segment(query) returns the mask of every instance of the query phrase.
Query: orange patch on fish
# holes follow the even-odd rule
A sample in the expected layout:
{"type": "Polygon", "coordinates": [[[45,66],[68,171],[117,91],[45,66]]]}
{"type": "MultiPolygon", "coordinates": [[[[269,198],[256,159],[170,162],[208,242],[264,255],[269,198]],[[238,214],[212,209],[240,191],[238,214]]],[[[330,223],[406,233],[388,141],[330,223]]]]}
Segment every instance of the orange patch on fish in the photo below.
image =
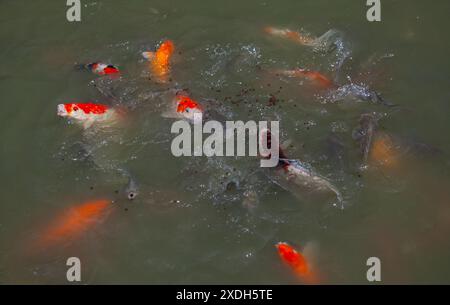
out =
{"type": "Polygon", "coordinates": [[[90,71],[96,74],[101,75],[116,75],[120,73],[119,69],[116,67],[112,65],[105,64],[100,62],[94,62],[96,63],[91,63],[85,66],[90,70],[90,71]]]}
{"type": "Polygon", "coordinates": [[[75,206],[69,208],[56,218],[44,232],[39,240],[39,246],[48,246],[65,241],[72,240],[77,238],[84,234],[98,223],[107,214],[107,208],[111,205],[110,201],[104,199],[92,201],[75,206]]]}
{"type": "Polygon", "coordinates": [[[173,42],[170,40],[165,40],[160,46],[156,52],[144,52],[143,56],[150,61],[150,69],[152,73],[157,79],[158,81],[163,83],[167,82],[170,71],[170,60],[175,49],[173,42]]]}
{"type": "Polygon", "coordinates": [[[311,266],[307,261],[303,254],[297,251],[292,247],[288,244],[283,242],[279,242],[276,246],[279,255],[282,261],[288,265],[301,280],[308,284],[318,284],[318,279],[315,273],[311,270],[311,266]]]}
{"type": "Polygon", "coordinates": [[[186,109],[197,109],[201,110],[201,109],[198,103],[187,96],[179,95],[181,96],[177,96],[178,100],[177,108],[177,112],[181,113],[186,111],[186,109]]]}
{"type": "Polygon", "coordinates": [[[108,106],[102,104],[88,103],[66,103],[68,104],[64,104],[65,109],[68,114],[70,114],[74,111],[82,110],[85,114],[103,114],[108,110],[108,106]]]}
{"type": "Polygon", "coordinates": [[[307,45],[309,46],[314,44],[315,39],[308,36],[302,34],[298,32],[287,29],[276,28],[274,27],[269,26],[264,28],[264,32],[271,35],[291,40],[292,41],[299,43],[303,45],[307,45]]]}
{"type": "Polygon", "coordinates": [[[383,134],[379,134],[373,141],[370,153],[370,160],[380,165],[387,167],[395,167],[398,163],[398,152],[390,136],[383,134]]]}

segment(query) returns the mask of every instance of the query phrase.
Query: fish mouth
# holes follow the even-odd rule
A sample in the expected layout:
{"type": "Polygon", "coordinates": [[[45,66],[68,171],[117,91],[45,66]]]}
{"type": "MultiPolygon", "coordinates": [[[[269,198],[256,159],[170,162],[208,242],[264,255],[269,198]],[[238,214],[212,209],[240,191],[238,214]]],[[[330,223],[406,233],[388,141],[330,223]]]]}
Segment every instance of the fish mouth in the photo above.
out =
{"type": "Polygon", "coordinates": [[[57,115],[63,117],[68,116],[67,112],[65,108],[64,104],[59,104],[57,107],[57,115]]]}

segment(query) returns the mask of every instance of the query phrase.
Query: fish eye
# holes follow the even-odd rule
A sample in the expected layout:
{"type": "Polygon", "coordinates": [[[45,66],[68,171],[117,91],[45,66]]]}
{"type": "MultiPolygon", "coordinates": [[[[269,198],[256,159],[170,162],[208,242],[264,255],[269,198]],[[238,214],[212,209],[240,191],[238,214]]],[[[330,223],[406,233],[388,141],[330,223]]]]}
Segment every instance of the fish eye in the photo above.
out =
{"type": "Polygon", "coordinates": [[[78,111],[78,107],[74,107],[73,109],[74,111],[78,111]]]}
{"type": "Polygon", "coordinates": [[[190,109],[188,108],[187,107],[185,111],[188,113],[190,112],[190,109]]]}

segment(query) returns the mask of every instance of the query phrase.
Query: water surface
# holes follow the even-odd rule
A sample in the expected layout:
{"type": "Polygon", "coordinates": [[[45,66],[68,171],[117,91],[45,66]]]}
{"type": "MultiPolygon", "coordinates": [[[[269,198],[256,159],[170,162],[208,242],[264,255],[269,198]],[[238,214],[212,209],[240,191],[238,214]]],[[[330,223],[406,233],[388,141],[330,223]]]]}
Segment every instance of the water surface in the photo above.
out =
{"type": "Polygon", "coordinates": [[[382,1],[382,23],[367,23],[365,1],[178,1],[82,1],[82,22],[67,23],[64,2],[44,1],[5,0],[0,2],[0,89],[2,108],[0,112],[1,157],[0,176],[0,283],[66,283],[66,258],[76,255],[83,263],[83,283],[301,283],[279,259],[273,245],[285,240],[300,248],[312,242],[319,246],[315,259],[324,283],[366,283],[367,257],[375,256],[381,258],[383,283],[450,283],[449,246],[450,221],[449,158],[449,82],[448,1],[382,1]],[[160,116],[165,101],[157,93],[169,88],[186,88],[222,120],[280,120],[282,140],[290,140],[289,156],[305,161],[340,188],[345,199],[344,210],[330,202],[301,201],[269,180],[259,167],[258,158],[174,158],[170,151],[172,121],[160,116]],[[401,150],[399,171],[376,168],[361,171],[359,148],[351,136],[361,114],[374,111],[384,115],[379,128],[399,139],[401,150]],[[369,86],[400,107],[393,108],[367,103],[330,103],[326,96],[313,90],[307,83],[275,76],[267,71],[302,67],[320,71],[341,85],[355,83],[369,86]],[[126,127],[113,133],[86,136],[81,129],[56,116],[56,104],[89,100],[94,102],[115,103],[129,108],[126,127]],[[35,246],[45,228],[66,208],[101,197],[114,201],[107,215],[78,237],[52,247],[39,248],[35,246]],[[288,41],[266,36],[262,30],[267,25],[287,27],[319,36],[331,29],[338,30],[339,49],[324,54],[288,41]],[[160,85],[152,82],[140,52],[151,49],[165,38],[173,39],[177,47],[170,84],[160,85]],[[74,65],[96,60],[114,63],[123,70],[123,77],[113,82],[99,80],[96,76],[74,69],[74,65]],[[130,203],[123,195],[124,180],[113,171],[123,167],[131,171],[141,187],[139,197],[130,203]],[[253,209],[243,203],[249,191],[256,193],[253,209]],[[100,93],[93,85],[92,81],[115,96],[113,100],[100,93]],[[330,138],[338,138],[342,147],[337,150],[330,138]],[[272,94],[278,99],[274,106],[268,103],[272,94]]]}

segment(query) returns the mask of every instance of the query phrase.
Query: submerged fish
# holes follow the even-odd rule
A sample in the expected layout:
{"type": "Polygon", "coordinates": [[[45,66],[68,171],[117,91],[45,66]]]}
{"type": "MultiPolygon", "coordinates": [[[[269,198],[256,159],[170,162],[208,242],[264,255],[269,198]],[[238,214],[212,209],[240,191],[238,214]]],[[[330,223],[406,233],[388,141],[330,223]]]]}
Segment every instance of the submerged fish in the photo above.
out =
{"type": "MultiPolygon", "coordinates": [[[[301,280],[308,284],[318,284],[319,280],[317,275],[315,273],[312,264],[307,260],[306,256],[296,250],[286,242],[278,242],[275,246],[282,261],[288,265],[301,280]]],[[[305,252],[307,250],[305,246],[305,252]]]]}
{"type": "Polygon", "coordinates": [[[168,77],[170,73],[170,61],[173,53],[175,49],[173,42],[170,40],[165,40],[155,52],[147,51],[142,53],[143,57],[150,62],[150,69],[153,75],[159,83],[165,83],[168,81],[168,77]]]}
{"type": "Polygon", "coordinates": [[[87,69],[95,74],[100,75],[116,75],[120,73],[119,69],[113,65],[107,64],[100,62],[96,62],[85,65],[87,69]]]}
{"type": "Polygon", "coordinates": [[[197,123],[202,118],[198,116],[203,114],[203,109],[198,102],[190,98],[186,93],[182,92],[177,92],[175,96],[170,103],[169,108],[166,112],[163,113],[163,117],[172,118],[180,118],[185,119],[193,123],[197,123]]]}
{"type": "Polygon", "coordinates": [[[353,102],[366,102],[392,107],[397,106],[382,97],[380,93],[370,89],[366,86],[353,83],[350,84],[346,84],[339,87],[331,93],[327,98],[331,102],[338,102],[347,104],[353,102]]]}
{"type": "Polygon", "coordinates": [[[333,88],[338,87],[331,80],[319,72],[305,69],[297,68],[298,69],[290,70],[279,70],[275,71],[276,74],[285,76],[290,77],[301,78],[305,78],[309,80],[315,84],[323,88],[333,88]]]}
{"type": "Polygon", "coordinates": [[[365,113],[360,116],[359,127],[352,132],[353,139],[359,142],[360,148],[363,155],[363,163],[387,167],[392,167],[398,163],[399,153],[400,153],[392,137],[386,133],[378,130],[378,122],[382,116],[375,113],[365,113]]]}
{"type": "MultiPolygon", "coordinates": [[[[277,166],[271,171],[270,176],[271,180],[294,195],[301,200],[309,198],[311,196],[316,196],[335,197],[342,206],[343,202],[343,198],[337,187],[326,179],[317,174],[306,164],[294,159],[287,159],[283,151],[280,148],[279,153],[280,158],[277,166]]],[[[266,137],[268,146],[269,148],[271,144],[271,134],[268,130],[266,136],[264,136],[264,132],[261,133],[264,137],[260,140],[264,142],[266,137]]]]}
{"type": "Polygon", "coordinates": [[[130,200],[134,200],[139,194],[139,186],[137,182],[131,174],[127,171],[122,169],[123,170],[119,170],[122,174],[128,178],[128,183],[125,188],[125,193],[128,199],[130,200]]]}
{"type": "Polygon", "coordinates": [[[399,152],[392,138],[388,134],[384,133],[378,133],[373,141],[371,149],[369,156],[369,161],[381,166],[386,167],[394,167],[398,164],[399,160],[399,152]]]}
{"type": "Polygon", "coordinates": [[[111,201],[104,199],[91,201],[70,207],[62,212],[43,232],[38,241],[38,245],[44,247],[76,239],[85,234],[97,224],[103,220],[107,215],[108,209],[111,205],[111,201]]]}
{"type": "Polygon", "coordinates": [[[85,132],[81,146],[83,158],[90,161],[100,170],[108,173],[108,178],[117,184],[126,185],[125,190],[126,197],[131,200],[136,198],[139,192],[138,185],[130,173],[124,168],[124,164],[121,164],[123,156],[120,155],[126,147],[123,144],[124,141],[122,132],[123,128],[115,128],[119,126],[123,127],[123,125],[117,125],[124,122],[122,108],[118,107],[111,107],[102,104],[88,103],[70,103],[58,105],[57,112],[58,116],[69,118],[81,125],[86,129],[92,126],[102,128],[100,133],[96,132],[101,129],[94,129],[93,132],[85,132]]]}
{"type": "Polygon", "coordinates": [[[94,123],[103,125],[104,126],[110,125],[118,120],[119,116],[117,110],[106,105],[93,103],[73,103],[59,104],[57,107],[57,115],[63,117],[67,117],[82,125],[84,129],[91,127],[94,123]]]}
{"type": "Polygon", "coordinates": [[[298,160],[288,159],[281,159],[277,168],[276,169],[276,175],[271,179],[283,188],[293,193],[297,198],[304,199],[314,195],[324,195],[328,197],[336,197],[340,203],[344,202],[342,196],[338,189],[331,182],[317,174],[307,165],[298,160]]]}
{"type": "Polygon", "coordinates": [[[264,28],[264,32],[271,35],[291,40],[292,41],[308,46],[314,46],[314,43],[316,39],[292,30],[285,28],[278,28],[269,26],[264,28]]]}
{"type": "Polygon", "coordinates": [[[361,152],[363,155],[363,162],[368,162],[369,153],[371,149],[374,135],[378,127],[378,121],[380,117],[374,113],[365,113],[360,116],[359,122],[360,126],[354,130],[352,135],[353,139],[359,142],[361,152]]]}

